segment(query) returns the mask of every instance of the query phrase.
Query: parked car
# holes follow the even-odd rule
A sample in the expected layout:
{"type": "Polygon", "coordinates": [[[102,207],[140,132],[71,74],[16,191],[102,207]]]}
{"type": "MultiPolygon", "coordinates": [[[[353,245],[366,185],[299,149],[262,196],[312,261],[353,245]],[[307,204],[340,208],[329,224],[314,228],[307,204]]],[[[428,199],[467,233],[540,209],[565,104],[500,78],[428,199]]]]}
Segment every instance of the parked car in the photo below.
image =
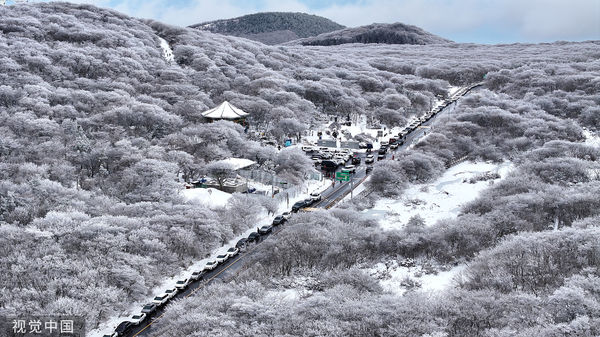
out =
{"type": "Polygon", "coordinates": [[[399,143],[394,143],[390,145],[390,149],[394,150],[397,149],[399,145],[397,144],[399,143]]]}
{"type": "Polygon", "coordinates": [[[264,225],[266,226],[262,226],[259,230],[259,233],[263,235],[266,234],[271,233],[273,227],[270,225],[264,225]]]}
{"type": "Polygon", "coordinates": [[[221,254],[216,257],[216,262],[218,263],[222,263],[226,262],[229,257],[227,254],[221,254]]]}
{"type": "Polygon", "coordinates": [[[236,256],[239,252],[239,249],[235,247],[232,247],[228,249],[227,252],[226,252],[229,258],[236,256]]]}
{"type": "Polygon", "coordinates": [[[325,170],[326,171],[334,171],[339,165],[339,163],[331,160],[323,160],[321,163],[321,169],[325,170]]]}
{"type": "Polygon", "coordinates": [[[248,237],[247,242],[255,242],[259,240],[260,236],[260,234],[256,232],[251,232],[248,237]]]}
{"type": "Polygon", "coordinates": [[[289,219],[291,216],[291,212],[286,212],[282,213],[282,215],[286,220],[290,220],[289,219]]]}
{"type": "Polygon", "coordinates": [[[142,307],[141,312],[148,315],[154,312],[158,307],[159,306],[155,303],[148,303],[142,307]]]}
{"type": "Polygon", "coordinates": [[[152,303],[154,303],[160,306],[166,303],[170,298],[168,294],[164,293],[163,294],[153,297],[152,303]]]}
{"type": "Polygon", "coordinates": [[[194,280],[201,280],[203,279],[204,271],[195,271],[191,274],[190,278],[194,280]]]}
{"type": "Polygon", "coordinates": [[[320,201],[322,198],[321,194],[317,192],[314,192],[310,194],[311,199],[314,201],[320,201]]]}
{"type": "Polygon", "coordinates": [[[169,299],[173,297],[178,293],[178,289],[175,287],[173,288],[172,288],[165,290],[165,295],[166,293],[169,297],[169,299]]]}
{"type": "Polygon", "coordinates": [[[378,162],[380,160],[382,160],[386,158],[386,155],[384,154],[379,154],[377,158],[378,162]]]}
{"type": "Polygon", "coordinates": [[[391,139],[390,137],[388,141],[390,145],[391,145],[395,143],[397,139],[392,137],[391,139]]]}
{"type": "Polygon", "coordinates": [[[370,164],[368,163],[373,163],[374,161],[374,155],[370,154],[366,156],[365,163],[370,164]]]}
{"type": "Polygon", "coordinates": [[[139,325],[139,323],[140,323],[146,318],[146,314],[145,313],[142,313],[134,315],[129,319],[131,323],[135,325],[139,325]]]}
{"type": "Polygon", "coordinates": [[[354,156],[352,159],[352,164],[355,165],[359,165],[361,162],[361,158],[357,156],[354,156]]]}
{"type": "Polygon", "coordinates": [[[124,321],[119,324],[115,330],[115,333],[117,333],[117,336],[122,336],[126,335],[129,331],[129,330],[135,325],[128,321],[124,321]]]}
{"type": "Polygon", "coordinates": [[[306,152],[311,152],[315,150],[316,149],[312,146],[302,146],[301,149],[306,152]]]}
{"type": "Polygon", "coordinates": [[[292,212],[296,213],[297,212],[301,209],[305,207],[306,207],[304,200],[303,200],[295,203],[292,207],[292,212]]]}
{"type": "Polygon", "coordinates": [[[204,268],[204,270],[214,270],[218,265],[219,264],[215,261],[211,261],[207,262],[204,268]]]}
{"type": "Polygon", "coordinates": [[[182,279],[184,280],[178,280],[175,285],[176,288],[178,289],[182,289],[186,288],[189,284],[191,280],[187,279],[182,279]]]}
{"type": "Polygon", "coordinates": [[[273,220],[272,225],[275,226],[283,224],[286,220],[283,216],[279,215],[280,216],[276,216],[273,220]]]}
{"type": "Polygon", "coordinates": [[[369,173],[373,170],[373,166],[368,166],[366,167],[366,171],[367,175],[369,173]]]}
{"type": "Polygon", "coordinates": [[[356,167],[353,165],[348,165],[344,167],[341,171],[343,172],[352,173],[356,173],[356,167]]]}
{"type": "Polygon", "coordinates": [[[237,241],[239,242],[237,242],[235,247],[239,249],[240,248],[245,247],[246,243],[247,243],[247,239],[243,238],[239,240],[237,241]]]}
{"type": "Polygon", "coordinates": [[[388,153],[387,152],[387,148],[380,148],[378,151],[378,153],[379,155],[384,154],[388,153]]]}

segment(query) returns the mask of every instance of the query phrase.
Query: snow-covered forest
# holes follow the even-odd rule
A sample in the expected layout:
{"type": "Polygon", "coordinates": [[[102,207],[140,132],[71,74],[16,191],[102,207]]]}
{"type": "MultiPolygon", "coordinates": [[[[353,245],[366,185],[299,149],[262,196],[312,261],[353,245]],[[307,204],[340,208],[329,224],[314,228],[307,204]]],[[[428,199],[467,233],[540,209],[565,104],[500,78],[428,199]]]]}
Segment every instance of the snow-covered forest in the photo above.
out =
{"type": "Polygon", "coordinates": [[[315,125],[322,115],[364,114],[389,127],[402,126],[415,114],[428,109],[436,98],[446,96],[448,87],[483,81],[484,86],[460,101],[451,114],[440,115],[434,130],[405,154],[376,164],[364,195],[336,209],[294,216],[286,230],[254,250],[254,264],[229,283],[214,283],[172,306],[157,324],[162,336],[186,336],[202,330],[211,335],[426,336],[592,336],[600,334],[600,161],[600,148],[585,144],[585,136],[600,132],[600,42],[497,45],[448,44],[418,45],[268,46],[249,40],[137,19],[89,5],[41,3],[0,7],[0,314],[48,312],[84,314],[89,328],[150,295],[153,287],[252,226],[252,216],[273,209],[271,198],[239,195],[224,208],[211,209],[186,202],[179,193],[184,184],[211,170],[211,162],[230,157],[248,158],[291,178],[312,170],[312,165],[299,150],[280,151],[260,144],[239,125],[223,121],[208,123],[200,113],[226,100],[248,112],[250,125],[281,141],[315,125]],[[383,230],[376,221],[360,214],[381,198],[399,198],[411,184],[429,182],[441,176],[453,160],[466,156],[472,161],[513,162],[515,169],[462,208],[458,216],[426,226],[416,217],[397,229],[383,230]],[[443,293],[424,293],[415,286],[401,296],[385,290],[366,269],[380,262],[409,260],[442,266],[467,265],[459,281],[443,293]],[[173,49],[173,63],[163,57],[162,38],[173,49]]]}

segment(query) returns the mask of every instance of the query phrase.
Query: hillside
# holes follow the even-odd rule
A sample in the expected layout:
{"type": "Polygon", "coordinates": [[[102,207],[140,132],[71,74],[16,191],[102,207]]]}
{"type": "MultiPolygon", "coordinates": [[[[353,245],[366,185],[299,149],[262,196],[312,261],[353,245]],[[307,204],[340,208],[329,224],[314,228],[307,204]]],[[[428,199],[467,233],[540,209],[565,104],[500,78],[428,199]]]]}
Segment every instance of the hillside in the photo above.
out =
{"type": "Polygon", "coordinates": [[[242,37],[261,42],[270,45],[278,44],[289,41],[301,38],[305,38],[336,30],[342,29],[345,27],[328,19],[314,15],[302,13],[274,12],[266,12],[247,15],[241,17],[214,21],[196,24],[189,27],[221,34],[242,37]]]}
{"type": "Polygon", "coordinates": [[[353,28],[348,28],[321,34],[317,36],[301,39],[289,42],[288,44],[313,45],[327,46],[351,43],[362,43],[367,44],[372,43],[395,44],[414,44],[419,45],[448,43],[453,42],[425,31],[419,27],[397,23],[390,24],[374,23],[374,24],[353,28]]]}
{"type": "Polygon", "coordinates": [[[370,123],[398,129],[448,95],[449,88],[483,81],[483,86],[440,116],[425,138],[395,158],[376,162],[366,189],[368,197],[358,197],[343,208],[300,214],[249,256],[260,263],[243,268],[234,283],[211,284],[184,301],[168,304],[165,316],[155,324],[160,336],[189,336],[205,330],[221,335],[355,335],[508,336],[523,329],[525,336],[558,336],[580,328],[598,336],[598,239],[600,151],[583,143],[586,134],[597,132],[600,124],[599,42],[496,45],[448,44],[413,45],[351,44],[324,47],[270,46],[246,39],[139,19],[90,5],[50,2],[0,6],[0,287],[0,317],[32,313],[77,314],[85,317],[88,330],[116,315],[129,315],[131,304],[149,300],[161,284],[250,229],[274,208],[274,198],[297,197],[314,171],[314,163],[297,148],[280,150],[259,141],[262,133],[278,142],[319,129],[327,117],[361,116],[370,123]],[[426,184],[443,175],[448,164],[467,155],[472,163],[512,161],[515,174],[492,184],[453,218],[427,227],[412,219],[406,228],[385,231],[371,218],[363,218],[358,210],[372,208],[378,198],[397,198],[413,184],[426,184]],[[224,168],[213,162],[232,157],[251,159],[292,186],[273,197],[235,193],[223,207],[210,208],[182,198],[183,184],[224,168]],[[421,258],[424,264],[473,264],[463,282],[445,296],[393,296],[362,270],[389,259],[421,258]],[[249,113],[249,128],[228,121],[208,122],[200,113],[226,100],[249,113]],[[297,291],[300,295],[284,302],[277,294],[297,291]]]}

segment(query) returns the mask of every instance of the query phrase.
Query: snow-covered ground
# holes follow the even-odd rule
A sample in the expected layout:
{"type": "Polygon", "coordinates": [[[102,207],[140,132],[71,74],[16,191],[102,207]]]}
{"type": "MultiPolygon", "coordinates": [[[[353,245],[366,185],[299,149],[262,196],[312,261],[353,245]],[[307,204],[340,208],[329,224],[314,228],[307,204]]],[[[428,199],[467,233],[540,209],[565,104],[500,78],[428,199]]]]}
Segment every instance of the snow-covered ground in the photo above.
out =
{"type": "Polygon", "coordinates": [[[163,56],[166,61],[170,63],[172,63],[174,61],[174,57],[173,52],[170,46],[167,41],[160,37],[159,36],[160,45],[163,52],[163,56]]]}
{"type": "Polygon", "coordinates": [[[377,219],[383,229],[398,229],[404,227],[411,217],[418,215],[424,220],[426,225],[430,226],[440,219],[457,217],[460,212],[461,206],[475,199],[481,191],[488,187],[492,181],[496,182],[505,177],[513,168],[512,162],[505,162],[501,164],[473,162],[464,162],[448,169],[442,177],[431,183],[414,185],[407,189],[400,199],[381,199],[376,202],[373,208],[363,211],[364,215],[377,219]],[[470,183],[470,179],[487,174],[499,173],[500,178],[470,183]]]}
{"type": "Polygon", "coordinates": [[[418,265],[409,267],[399,265],[397,260],[392,260],[385,264],[380,262],[372,268],[365,271],[377,279],[384,290],[400,295],[404,294],[408,289],[417,289],[424,292],[434,292],[446,290],[453,285],[455,281],[460,279],[462,271],[466,268],[466,265],[459,265],[447,270],[440,271],[439,267],[433,268],[424,268],[418,265]]]}
{"type": "MultiPolygon", "coordinates": [[[[113,317],[106,321],[101,323],[97,329],[91,330],[87,335],[91,337],[100,337],[106,334],[111,334],[119,323],[126,320],[133,315],[139,313],[144,304],[150,302],[154,296],[159,294],[169,288],[173,288],[178,280],[188,278],[193,271],[202,269],[208,261],[213,260],[217,255],[225,253],[228,249],[236,244],[239,239],[247,237],[252,232],[257,229],[253,226],[243,233],[232,239],[226,244],[212,252],[210,257],[196,261],[192,265],[185,269],[181,270],[179,274],[167,278],[151,291],[151,295],[144,301],[134,303],[124,312],[121,315],[113,317]]],[[[322,192],[330,186],[331,181],[326,179],[319,180],[309,180],[302,186],[301,190],[307,193],[299,193],[289,198],[289,205],[303,199],[308,198],[310,193],[315,192],[322,192]]],[[[214,201],[203,199],[208,195],[209,199],[215,198],[215,192],[219,192],[217,198],[224,200],[225,196],[219,194],[222,193],[231,197],[231,195],[227,193],[213,189],[212,194],[208,194],[207,189],[198,188],[194,189],[184,190],[184,197],[188,197],[201,203],[211,203],[214,201]]],[[[273,216],[270,216],[265,212],[256,223],[257,228],[272,223],[273,216]]],[[[286,201],[282,201],[279,205],[278,213],[283,213],[289,209],[286,201]]],[[[290,293],[286,295],[292,296],[294,294],[290,293]]]]}
{"type": "Polygon", "coordinates": [[[212,209],[217,208],[224,207],[227,203],[227,201],[231,198],[231,194],[224,192],[214,188],[194,188],[192,189],[186,189],[182,191],[183,197],[188,201],[205,206],[212,209]]]}
{"type": "Polygon", "coordinates": [[[585,140],[585,144],[596,147],[600,147],[600,135],[596,134],[589,130],[585,129],[584,128],[583,133],[583,134],[586,139],[585,140]]]}

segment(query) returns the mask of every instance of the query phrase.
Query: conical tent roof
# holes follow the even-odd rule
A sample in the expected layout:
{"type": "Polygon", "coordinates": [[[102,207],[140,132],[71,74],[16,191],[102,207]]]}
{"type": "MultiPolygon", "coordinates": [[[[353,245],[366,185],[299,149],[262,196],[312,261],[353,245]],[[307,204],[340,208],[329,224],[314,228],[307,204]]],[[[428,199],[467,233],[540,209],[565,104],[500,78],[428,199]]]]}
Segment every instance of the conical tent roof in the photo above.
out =
{"type": "Polygon", "coordinates": [[[205,117],[212,119],[236,119],[244,117],[249,114],[234,106],[225,100],[223,103],[216,107],[206,111],[201,114],[205,117]]]}

